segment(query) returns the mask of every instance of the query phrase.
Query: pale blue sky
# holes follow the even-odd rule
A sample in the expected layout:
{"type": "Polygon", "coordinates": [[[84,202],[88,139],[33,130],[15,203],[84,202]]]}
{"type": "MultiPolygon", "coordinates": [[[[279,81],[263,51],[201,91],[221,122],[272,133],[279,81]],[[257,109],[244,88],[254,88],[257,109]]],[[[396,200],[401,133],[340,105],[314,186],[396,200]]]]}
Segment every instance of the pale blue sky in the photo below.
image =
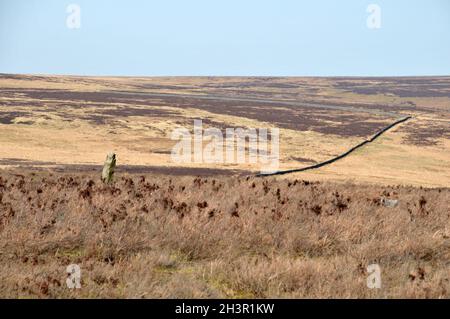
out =
{"type": "Polygon", "coordinates": [[[330,0],[221,0],[124,0],[120,1],[94,0],[0,0],[0,73],[67,74],[90,75],[255,75],[291,76],[364,75],[370,76],[393,75],[450,75],[450,0],[348,0],[344,1],[330,0]],[[381,7],[381,29],[369,29],[366,24],[367,16],[366,8],[373,2],[381,7]],[[73,2],[81,7],[81,29],[68,29],[66,7],[73,2]]]}

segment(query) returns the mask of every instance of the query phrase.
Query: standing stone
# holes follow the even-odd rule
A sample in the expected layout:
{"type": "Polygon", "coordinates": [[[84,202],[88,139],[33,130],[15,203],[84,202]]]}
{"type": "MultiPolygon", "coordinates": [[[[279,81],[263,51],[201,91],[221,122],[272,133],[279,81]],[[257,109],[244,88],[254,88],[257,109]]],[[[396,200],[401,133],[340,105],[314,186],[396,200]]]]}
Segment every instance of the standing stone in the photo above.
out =
{"type": "Polygon", "coordinates": [[[112,181],[116,164],[116,154],[111,152],[107,156],[104,165],[102,173],[102,181],[105,183],[109,183],[112,181]]]}

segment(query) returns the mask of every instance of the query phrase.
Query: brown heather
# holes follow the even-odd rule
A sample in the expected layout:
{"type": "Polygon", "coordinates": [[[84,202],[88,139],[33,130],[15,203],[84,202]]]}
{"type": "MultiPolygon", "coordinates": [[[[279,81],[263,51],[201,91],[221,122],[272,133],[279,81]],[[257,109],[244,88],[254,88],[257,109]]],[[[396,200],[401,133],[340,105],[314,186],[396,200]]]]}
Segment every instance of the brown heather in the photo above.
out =
{"type": "Polygon", "coordinates": [[[408,187],[390,187],[283,179],[244,177],[211,177],[140,175],[118,175],[115,183],[107,187],[100,182],[98,174],[72,173],[1,171],[0,179],[0,296],[8,298],[263,298],[271,297],[292,298],[450,298],[450,188],[428,189],[408,187]],[[73,263],[81,265],[82,289],[69,290],[66,285],[66,267],[73,263]],[[382,289],[368,289],[366,285],[366,267],[374,262],[381,266],[382,289]],[[380,205],[380,197],[399,199],[399,205],[393,209],[380,205]]]}

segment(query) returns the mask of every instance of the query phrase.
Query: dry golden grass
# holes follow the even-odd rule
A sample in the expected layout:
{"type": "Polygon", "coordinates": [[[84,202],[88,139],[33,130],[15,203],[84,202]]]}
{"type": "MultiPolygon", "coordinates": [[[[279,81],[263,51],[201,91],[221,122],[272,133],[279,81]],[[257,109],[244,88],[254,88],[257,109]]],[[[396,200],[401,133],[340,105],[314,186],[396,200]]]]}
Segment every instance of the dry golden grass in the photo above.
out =
{"type": "MultiPolygon", "coordinates": [[[[0,169],[0,194],[0,298],[115,298],[120,297],[143,298],[262,298],[275,297],[298,298],[450,298],[450,118],[450,78],[212,78],[196,77],[156,78],[11,76],[0,74],[0,169]],[[374,133],[377,126],[383,126],[405,113],[415,116],[342,160],[317,170],[273,178],[175,176],[174,172],[191,174],[169,159],[175,141],[170,140],[172,129],[181,126],[192,129],[194,119],[205,119],[204,127],[280,127],[280,169],[298,168],[336,156],[374,133]],[[92,175],[87,170],[103,162],[106,153],[113,150],[118,154],[118,174],[116,182],[108,187],[99,182],[100,171],[92,175]],[[71,263],[80,264],[82,272],[82,289],[72,291],[65,286],[66,268],[71,263]],[[366,266],[378,263],[382,271],[382,289],[367,289],[366,266]],[[134,168],[158,169],[170,166],[174,175],[126,175],[134,168]],[[246,101],[224,102],[223,96],[278,100],[270,104],[246,101]],[[398,207],[388,209],[379,203],[382,197],[399,199],[398,207]],[[302,103],[341,106],[345,109],[302,107],[302,103]],[[213,100],[197,99],[198,95],[214,96],[213,100]],[[166,97],[141,94],[169,93],[166,97]],[[65,172],[51,171],[52,167],[62,167],[65,172]],[[82,167],[85,173],[73,170],[82,167]],[[295,102],[294,106],[282,102],[295,102]]],[[[181,167],[258,171],[259,166],[251,164],[192,164],[181,167]]]]}
{"type": "MultiPolygon", "coordinates": [[[[450,185],[449,107],[450,99],[445,96],[448,78],[333,79],[329,78],[250,78],[160,77],[156,78],[33,76],[0,76],[0,104],[4,105],[0,113],[0,167],[15,166],[8,159],[28,160],[38,167],[40,162],[56,165],[77,164],[100,164],[109,150],[117,152],[121,165],[180,166],[170,160],[170,152],[176,141],[170,139],[172,129],[180,126],[192,129],[194,119],[209,120],[203,127],[278,127],[277,123],[258,118],[249,113],[234,114],[227,111],[225,105],[222,112],[213,105],[207,106],[200,100],[182,107],[176,101],[154,98],[149,100],[141,93],[161,93],[252,97],[305,102],[355,106],[414,115],[414,119],[389,132],[374,144],[365,147],[344,160],[322,169],[299,175],[315,180],[352,180],[356,183],[396,184],[435,187],[450,185]],[[72,99],[70,94],[56,99],[47,94],[38,99],[27,92],[74,92],[85,93],[84,100],[72,99]],[[130,92],[129,99],[117,98],[109,100],[88,93],[130,92]],[[1,117],[13,115],[11,122],[2,122],[1,117]]],[[[280,169],[288,169],[302,167],[336,156],[376,131],[368,131],[365,137],[351,134],[359,129],[360,124],[356,124],[341,135],[321,132],[321,128],[349,125],[345,119],[359,113],[328,110],[319,127],[307,129],[304,123],[315,119],[316,115],[324,115],[324,109],[312,110],[299,120],[300,128],[282,127],[280,131],[280,169]]],[[[247,164],[201,164],[189,163],[181,166],[259,171],[259,165],[247,164]]],[[[376,121],[387,124],[394,119],[390,117],[366,116],[359,118],[365,124],[376,121]]],[[[288,107],[277,106],[274,110],[263,108],[258,113],[290,112],[288,107]]],[[[256,105],[248,105],[250,111],[256,105]]]]}
{"type": "MultiPolygon", "coordinates": [[[[404,134],[397,131],[401,128],[396,128],[390,131],[374,142],[356,151],[350,156],[330,165],[313,171],[292,174],[289,178],[307,178],[313,180],[319,180],[350,181],[354,183],[369,183],[381,185],[410,185],[418,187],[450,187],[450,139],[438,139],[437,146],[423,146],[419,147],[412,145],[401,143],[404,134]]],[[[405,123],[401,127],[409,125],[405,123]]]]}
{"type": "Polygon", "coordinates": [[[114,184],[109,186],[101,184],[98,174],[0,171],[0,296],[8,298],[115,298],[119,297],[144,298],[265,298],[270,297],[307,298],[450,298],[450,226],[450,188],[428,189],[406,187],[389,187],[294,180],[235,177],[198,178],[149,175],[118,175],[114,184]],[[67,264],[79,263],[82,273],[82,289],[69,290],[65,284],[67,264]],[[368,289],[366,285],[366,266],[375,262],[381,266],[382,289],[368,289]],[[399,199],[399,206],[387,209],[379,203],[381,197],[399,199]]]}

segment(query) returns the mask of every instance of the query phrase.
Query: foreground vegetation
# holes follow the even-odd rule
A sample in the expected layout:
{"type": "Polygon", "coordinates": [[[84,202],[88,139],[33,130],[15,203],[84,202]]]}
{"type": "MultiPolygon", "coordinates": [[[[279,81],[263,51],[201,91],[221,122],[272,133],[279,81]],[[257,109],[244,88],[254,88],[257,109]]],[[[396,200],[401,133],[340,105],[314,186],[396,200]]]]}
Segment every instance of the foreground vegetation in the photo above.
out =
{"type": "Polygon", "coordinates": [[[101,183],[98,174],[74,173],[1,171],[0,179],[0,296],[10,298],[119,298],[212,298],[216,297],[237,298],[285,297],[290,298],[391,298],[396,297],[419,298],[450,298],[450,229],[449,224],[450,188],[428,189],[408,187],[389,187],[326,182],[310,182],[299,179],[267,179],[241,176],[213,177],[138,175],[119,175],[110,186],[101,183]],[[368,289],[366,267],[374,262],[381,267],[382,289],[368,289]],[[77,263],[81,269],[81,289],[69,289],[66,285],[66,266],[77,263]],[[382,206],[380,198],[399,199],[398,206],[391,208],[382,206]]]}

